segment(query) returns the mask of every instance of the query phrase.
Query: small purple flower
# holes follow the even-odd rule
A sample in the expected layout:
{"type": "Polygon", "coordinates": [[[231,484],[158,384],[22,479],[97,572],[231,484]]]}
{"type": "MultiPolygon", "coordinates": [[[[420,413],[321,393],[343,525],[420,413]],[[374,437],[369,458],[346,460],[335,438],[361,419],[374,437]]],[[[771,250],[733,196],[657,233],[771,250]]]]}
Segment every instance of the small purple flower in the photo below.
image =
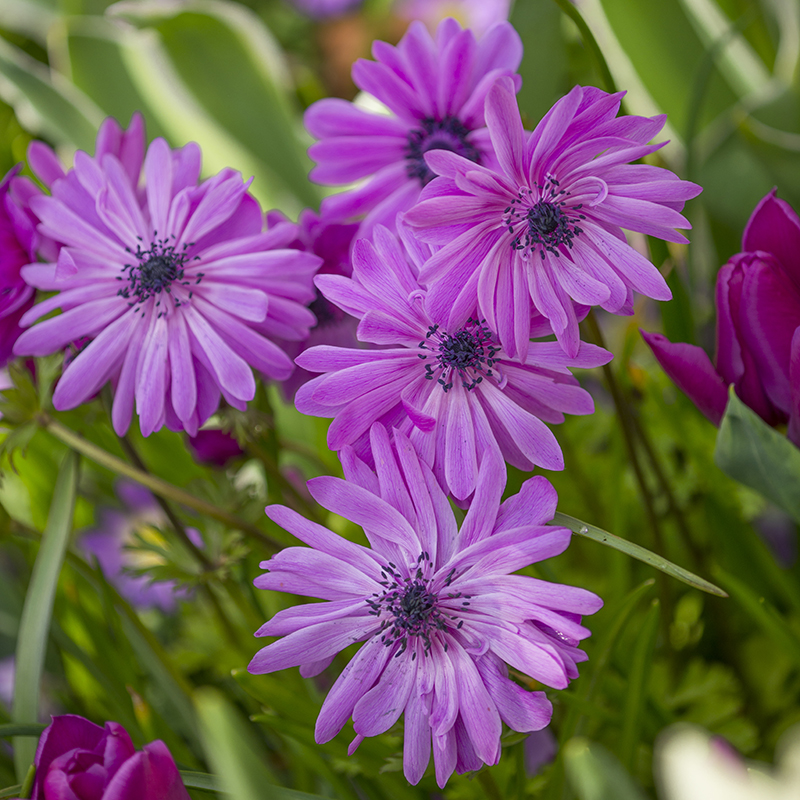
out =
{"type": "Polygon", "coordinates": [[[447,314],[449,327],[462,326],[476,304],[509,355],[524,359],[528,349],[529,320],[532,308],[548,318],[563,349],[573,356],[581,345],[575,303],[600,307],[614,313],[632,313],[632,290],[663,301],[672,295],[656,267],[626,243],[622,228],[677,242],[688,241],[673,229],[691,227],[678,210],[702,189],[661,168],[628,163],[660,148],[646,143],[663,127],[665,117],[616,117],[622,94],[610,95],[593,87],[576,87],[554,105],[530,135],[524,132],[511,82],[503,78],[489,92],[486,103],[487,126],[501,167],[491,170],[452,152],[430,152],[425,161],[441,177],[424,189],[418,205],[404,216],[423,240],[445,245],[426,265],[419,278],[431,285],[430,302],[435,314],[447,314]]]}
{"type": "MultiPolygon", "coordinates": [[[[350,255],[351,246],[359,224],[334,222],[305,209],[300,215],[297,225],[292,224],[281,212],[275,211],[267,213],[267,221],[270,229],[279,226],[290,226],[296,235],[289,247],[319,256],[324,261],[316,274],[337,275],[348,277],[353,273],[350,255]]],[[[356,335],[356,320],[333,304],[317,289],[316,296],[309,306],[317,321],[310,331],[307,339],[301,342],[283,342],[283,347],[289,356],[294,359],[302,352],[315,345],[331,345],[345,347],[358,347],[356,335]]],[[[282,391],[289,402],[293,399],[298,388],[312,378],[313,374],[297,366],[291,376],[280,384],[282,391]]]]}
{"type": "Polygon", "coordinates": [[[199,462],[213,465],[220,468],[224,468],[233,460],[242,456],[244,452],[233,435],[218,429],[201,429],[194,437],[187,437],[187,443],[195,459],[199,462]]]}
{"type": "Polygon", "coordinates": [[[454,17],[465,28],[472,30],[476,36],[481,36],[497,23],[508,20],[511,0],[396,0],[393,9],[394,13],[407,20],[421,20],[433,33],[440,21],[448,17],[454,17]]]}
{"type": "Polygon", "coordinates": [[[356,85],[388,107],[390,114],[370,113],[344,100],[331,98],[318,101],[307,110],[304,123],[311,134],[321,140],[310,148],[309,155],[319,164],[311,171],[311,179],[326,185],[348,184],[366,179],[364,185],[324,199],[322,206],[323,216],[348,220],[364,217],[360,235],[368,235],[377,223],[394,229],[396,215],[414,205],[423,186],[436,176],[423,157],[429,150],[442,149],[457,153],[473,163],[495,164],[484,118],[484,101],[487,91],[500,76],[513,76],[521,61],[523,45],[510,23],[498,24],[478,42],[471,30],[463,30],[454,19],[445,19],[439,26],[434,40],[421,22],[414,22],[396,48],[378,40],[372,45],[375,61],[357,60],[351,72],[356,85]]]}
{"type": "Polygon", "coordinates": [[[26,283],[21,274],[21,268],[34,260],[35,233],[33,224],[23,209],[19,198],[14,191],[14,178],[21,167],[17,166],[7,173],[0,184],[0,369],[11,360],[13,347],[21,331],[19,320],[32,305],[34,300],[34,289],[26,283]]]}
{"type": "MultiPolygon", "coordinates": [[[[415,242],[401,225],[406,248],[385,227],[375,228],[374,243],[359,239],[354,247],[352,280],[335,276],[318,276],[317,284],[325,296],[359,319],[358,338],[381,347],[369,351],[320,346],[305,351],[296,361],[304,369],[327,373],[302,386],[296,396],[296,408],[305,414],[335,418],[328,431],[328,446],[335,451],[351,444],[368,459],[368,430],[375,420],[402,429],[445,488],[462,501],[474,491],[480,463],[492,452],[522,470],[532,470],[536,464],[549,469],[563,469],[563,458],[555,437],[543,422],[562,423],[563,413],[590,414],[594,410],[591,397],[570,374],[569,367],[590,368],[609,362],[612,354],[592,345],[582,344],[575,358],[566,356],[555,341],[532,343],[525,361],[509,358],[483,320],[472,318],[455,328],[445,324],[446,315],[429,313],[426,294],[415,275],[432,251],[426,245],[415,242]]],[[[547,322],[542,319],[528,331],[537,336],[551,333],[547,322]]]]}
{"type": "Polygon", "coordinates": [[[68,714],[54,717],[41,736],[34,761],[36,771],[31,794],[32,800],[190,800],[172,756],[164,743],[160,739],[145,745],[142,751],[136,751],[126,730],[117,722],[107,722],[103,728],[80,716],[68,714]]]}
{"type": "MultiPolygon", "coordinates": [[[[146,542],[157,545],[163,543],[163,536],[159,531],[166,523],[166,518],[152,494],[145,488],[132,482],[120,481],[115,488],[125,507],[124,511],[105,508],[98,510],[99,523],[97,528],[85,531],[80,537],[80,546],[88,559],[96,558],[107,580],[136,608],[156,607],[168,614],[175,610],[177,600],[187,594],[173,581],[152,581],[148,575],[131,575],[131,569],[160,565],[161,561],[156,553],[135,548],[135,535],[140,536],[146,542]]],[[[189,529],[188,533],[196,545],[202,546],[202,540],[197,530],[189,529]]]]}
{"type": "Polygon", "coordinates": [[[321,19],[343,15],[354,10],[363,4],[363,0],[289,0],[289,3],[301,13],[309,17],[317,19],[321,19]]]}
{"type": "Polygon", "coordinates": [[[268,506],[267,515],[310,547],[289,547],[260,565],[269,571],[254,581],[258,588],[314,597],[328,602],[300,605],[277,613],[255,635],[283,637],[257,653],[247,669],[256,675],[299,665],[304,677],[320,674],[339,652],[355,642],[365,642],[332,686],[317,719],[315,738],[320,744],[334,738],[352,716],[356,736],[349,749],[351,754],[365,737],[385,733],[404,715],[404,774],[415,785],[425,772],[432,750],[438,786],[443,787],[454,769],[461,773],[499,762],[502,723],[519,732],[537,731],[549,723],[552,708],[544,692],[528,692],[509,679],[507,665],[551,687],[563,688],[578,675],[577,663],[587,658],[577,645],[590,632],[580,624],[580,616],[598,611],[603,601],[588,591],[510,573],[565,551],[571,535],[567,529],[546,526],[555,513],[557,494],[546,479],[537,476],[525,482],[519,493],[500,504],[505,482],[504,471],[488,460],[481,466],[477,495],[459,530],[452,509],[431,472],[405,436],[396,430],[391,443],[385,428],[375,424],[370,432],[376,467],[374,472],[347,447],[342,454],[346,480],[326,476],[310,480],[308,486],[317,503],[363,527],[371,548],[356,544],[282,506],[268,506]]]}
{"type": "Polygon", "coordinates": [[[716,287],[717,345],[714,365],[701,347],[683,343],[672,343],[660,334],[641,332],[662,367],[676,384],[716,426],[720,424],[728,399],[727,386],[732,383],[739,398],[770,425],[788,424],[788,437],[800,447],[800,272],[800,218],[788,203],[776,197],[776,190],[772,190],[757,205],[743,233],[742,250],[719,270],[716,287]]]}
{"type": "Polygon", "coordinates": [[[28,265],[22,276],[35,287],[59,293],[36,305],[21,321],[24,326],[60,307],[62,313],[21,334],[14,353],[45,356],[86,337],[89,344],[73,355],[54,391],[54,407],[67,410],[84,402],[110,381],[114,387],[113,426],[120,435],[128,429],[135,402],[143,436],[164,426],[194,434],[217,408],[221,394],[229,404],[243,411],[256,392],[251,366],[275,380],[287,379],[294,365],[272,338],[303,340],[315,319],[305,306],[313,297],[312,277],[321,261],[315,256],[289,249],[283,232],[263,232],[262,212],[238,172],[227,169],[198,185],[201,152],[194,142],[173,152],[162,138],[152,141],[145,157],[122,144],[118,156],[110,149],[94,159],[79,150],[73,170],[52,180],[52,195],[31,198],[30,205],[40,221],[39,232],[61,245],[56,263],[28,265]]]}

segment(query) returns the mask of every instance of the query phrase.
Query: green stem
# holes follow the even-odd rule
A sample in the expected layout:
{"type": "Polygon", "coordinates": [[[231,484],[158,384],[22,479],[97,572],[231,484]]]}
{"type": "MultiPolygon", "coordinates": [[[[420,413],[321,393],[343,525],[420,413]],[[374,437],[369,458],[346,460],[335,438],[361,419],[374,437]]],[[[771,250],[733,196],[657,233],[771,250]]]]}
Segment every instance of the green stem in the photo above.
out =
{"type": "Polygon", "coordinates": [[[614,93],[618,91],[612,75],[601,49],[589,27],[576,7],[571,0],[554,0],[558,6],[577,26],[584,42],[593,55],[607,92],[614,93]]]}
{"type": "Polygon", "coordinates": [[[282,545],[255,526],[171,484],[156,476],[148,474],[104,450],[68,428],[45,412],[40,412],[37,416],[37,420],[42,427],[69,447],[109,470],[129,478],[148,488],[158,496],[172,500],[220,522],[234,529],[240,530],[261,543],[268,551],[273,552],[281,549],[282,545]]]}
{"type": "Polygon", "coordinates": [[[488,768],[483,768],[477,774],[477,778],[489,800],[504,800],[504,799],[494,778],[488,768]]]}

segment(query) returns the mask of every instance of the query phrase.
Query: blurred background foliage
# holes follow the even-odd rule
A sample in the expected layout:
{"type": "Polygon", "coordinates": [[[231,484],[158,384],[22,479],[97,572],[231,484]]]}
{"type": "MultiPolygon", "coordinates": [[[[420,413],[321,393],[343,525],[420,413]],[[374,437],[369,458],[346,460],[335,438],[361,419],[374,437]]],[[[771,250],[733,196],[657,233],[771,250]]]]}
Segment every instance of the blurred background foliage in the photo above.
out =
{"type": "MultiPolygon", "coordinates": [[[[215,423],[235,433],[246,454],[223,471],[196,464],[180,435],[163,430],[144,440],[135,432],[121,445],[108,423],[102,399],[56,418],[110,454],[145,465],[148,471],[238,517],[240,527],[178,507],[180,522],[202,532],[204,562],[166,524],[157,547],[138,540],[158,578],[179,580],[192,592],[174,615],[134,610],[81,554],[74,535],[66,549],[44,651],[41,714],[53,709],[122,722],[138,746],[156,737],[166,742],[182,769],[215,773],[222,783],[195,775],[193,797],[212,797],[211,787],[227,787],[238,799],[300,797],[297,792],[340,798],[483,797],[612,800],[653,796],[652,755],[656,734],[671,722],[692,721],[724,737],[748,757],[771,761],[778,737],[800,719],[800,569],[796,556],[796,522],[765,498],[724,475],[714,463],[715,430],[661,372],[639,337],[639,326],[714,350],[713,284],[717,269],[740,248],[742,230],[757,201],[772,188],[800,211],[800,3],[787,0],[516,0],[511,17],[525,44],[520,104],[529,127],[576,82],[626,90],[625,111],[638,114],[666,113],[669,144],[651,158],[705,187],[686,209],[693,226],[690,247],[640,241],[667,276],[676,299],[661,306],[639,297],[634,318],[599,318],[583,336],[604,339],[616,355],[610,370],[579,376],[596,399],[595,415],[570,419],[555,430],[568,463],[564,473],[546,473],[559,492],[559,510],[630,539],[720,584],[731,597],[706,596],[594,542],[576,538],[567,554],[528,570],[539,577],[587,587],[604,598],[606,607],[593,618],[581,678],[565,691],[547,691],[556,708],[551,728],[560,745],[556,760],[533,775],[524,768],[534,744],[510,733],[499,766],[453,780],[439,793],[430,774],[414,789],[401,777],[402,729],[365,741],[354,756],[347,757],[347,730],[323,747],[313,743],[314,721],[325,692],[346,659],[342,656],[316,681],[303,681],[295,670],[254,678],[243,669],[258,647],[251,632],[291,599],[251,588],[261,560],[292,539],[263,516],[264,502],[286,502],[354,537],[349,524],[313,507],[301,481],[320,474],[339,474],[338,459],[325,448],[326,421],[301,417],[274,387],[265,387],[245,414],[225,408],[215,423]]],[[[92,150],[97,125],[108,114],[125,124],[136,109],[144,113],[149,137],[164,135],[173,146],[199,141],[206,176],[228,165],[256,178],[252,190],[265,208],[280,208],[294,218],[304,206],[316,207],[325,189],[310,184],[301,110],[324,95],[355,96],[348,69],[356,57],[368,57],[372,39],[398,40],[405,28],[386,0],[367,0],[362,9],[340,18],[313,22],[280,0],[125,0],[110,7],[104,0],[0,0],[0,172],[23,160],[29,140],[42,137],[68,161],[76,148],[92,150]]],[[[15,652],[22,608],[66,446],[44,430],[32,431],[24,451],[4,457],[0,504],[0,659],[15,652]]],[[[113,473],[82,460],[73,520],[76,531],[94,524],[98,508],[119,506],[113,473]]],[[[0,784],[17,783],[9,750],[0,749],[0,784]]],[[[528,476],[511,470],[508,494],[528,476]]],[[[0,723],[11,722],[7,697],[0,709],[0,723]]]]}

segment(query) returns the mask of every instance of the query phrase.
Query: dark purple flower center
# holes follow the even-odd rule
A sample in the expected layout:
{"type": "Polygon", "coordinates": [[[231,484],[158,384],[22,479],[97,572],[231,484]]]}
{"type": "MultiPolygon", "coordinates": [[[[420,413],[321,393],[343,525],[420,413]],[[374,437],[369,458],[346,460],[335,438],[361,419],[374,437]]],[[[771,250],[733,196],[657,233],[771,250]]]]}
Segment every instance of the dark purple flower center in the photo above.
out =
{"type": "Polygon", "coordinates": [[[569,193],[561,189],[558,181],[552,176],[548,175],[543,186],[533,184],[538,191],[539,199],[535,199],[536,193],[528,188],[519,189],[518,195],[504,211],[503,223],[515,237],[511,241],[511,248],[529,254],[537,249],[543,260],[547,251],[560,258],[560,247],[572,248],[574,238],[583,232],[577,223],[586,218],[578,212],[583,204],[568,205],[569,193]]]}
{"type": "MultiPolygon", "coordinates": [[[[174,283],[185,287],[200,283],[204,273],[193,274],[192,280],[185,279],[185,267],[190,258],[186,251],[195,243],[185,243],[180,251],[176,251],[175,246],[169,243],[169,239],[156,239],[146,249],[142,249],[142,243],[138,244],[134,253],[129,247],[125,249],[136,259],[135,263],[125,264],[122,268],[123,275],[116,278],[124,283],[117,294],[129,300],[128,306],[135,306],[134,312],[138,312],[143,303],[153,297],[157,297],[156,306],[160,306],[162,292],[171,297],[173,305],[177,307],[192,297],[192,291],[184,292],[182,299],[172,292],[174,283]]],[[[163,310],[158,313],[159,317],[165,314],[163,310]]]]}
{"type": "MultiPolygon", "coordinates": [[[[418,637],[422,639],[425,655],[428,655],[431,645],[431,633],[448,629],[444,618],[455,619],[452,615],[446,614],[440,606],[440,596],[431,590],[430,579],[425,576],[432,571],[433,564],[428,554],[423,552],[412,567],[408,575],[404,576],[392,562],[380,571],[383,579],[380,583],[386,588],[382,594],[376,593],[366,600],[371,609],[369,613],[378,616],[385,615],[380,628],[383,633],[381,640],[387,647],[399,642],[400,647],[394,657],[400,656],[406,650],[409,637],[418,637]]],[[[456,570],[452,570],[443,584],[449,586],[456,570]]],[[[460,593],[446,595],[448,600],[461,597],[460,593]]],[[[461,605],[469,605],[468,598],[461,605]]],[[[444,643],[445,652],[449,647],[444,643]]],[[[463,622],[454,627],[460,628],[463,622]]],[[[414,651],[412,660],[417,656],[414,651]]]]}
{"type": "MultiPolygon", "coordinates": [[[[426,376],[428,380],[436,379],[446,393],[453,387],[453,374],[458,375],[465,389],[472,390],[487,377],[497,376],[497,368],[493,370],[500,347],[493,343],[493,334],[481,321],[470,319],[464,328],[453,335],[441,331],[438,324],[430,327],[425,340],[419,343],[420,348],[431,352],[432,363],[425,364],[426,376]]],[[[426,353],[418,356],[425,361],[430,357],[426,353]]]]}
{"type": "Polygon", "coordinates": [[[324,328],[339,322],[343,317],[342,312],[322,295],[319,289],[316,289],[316,297],[308,306],[316,317],[317,321],[314,328],[324,328]]]}
{"type": "Polygon", "coordinates": [[[476,163],[480,163],[480,151],[466,139],[471,132],[457,117],[448,116],[441,120],[429,118],[422,120],[420,128],[414,129],[409,132],[405,155],[407,162],[406,170],[409,178],[418,178],[424,187],[437,176],[427,165],[423,155],[430,150],[441,149],[448,150],[476,163]]]}

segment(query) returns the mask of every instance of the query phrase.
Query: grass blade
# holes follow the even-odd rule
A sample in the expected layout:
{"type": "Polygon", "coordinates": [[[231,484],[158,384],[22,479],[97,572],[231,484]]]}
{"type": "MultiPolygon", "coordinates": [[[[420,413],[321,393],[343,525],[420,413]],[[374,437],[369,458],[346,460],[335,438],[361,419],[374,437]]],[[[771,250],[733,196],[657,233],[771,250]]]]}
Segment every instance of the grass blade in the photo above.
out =
{"type": "Polygon", "coordinates": [[[727,598],[727,593],[715,585],[643,547],[578,519],[556,511],[552,524],[569,528],[573,532],[579,535],[618,550],[671,576],[693,587],[710,594],[727,598]]]}
{"type": "MultiPolygon", "coordinates": [[[[78,455],[70,451],[64,457],[56,483],[47,522],[24,603],[17,642],[13,714],[13,722],[23,724],[30,724],[38,722],[40,684],[57,583],[65,555],[72,526],[78,475],[78,455]]],[[[14,739],[14,760],[17,777],[20,781],[24,779],[35,754],[36,742],[27,736],[14,739]]]]}

